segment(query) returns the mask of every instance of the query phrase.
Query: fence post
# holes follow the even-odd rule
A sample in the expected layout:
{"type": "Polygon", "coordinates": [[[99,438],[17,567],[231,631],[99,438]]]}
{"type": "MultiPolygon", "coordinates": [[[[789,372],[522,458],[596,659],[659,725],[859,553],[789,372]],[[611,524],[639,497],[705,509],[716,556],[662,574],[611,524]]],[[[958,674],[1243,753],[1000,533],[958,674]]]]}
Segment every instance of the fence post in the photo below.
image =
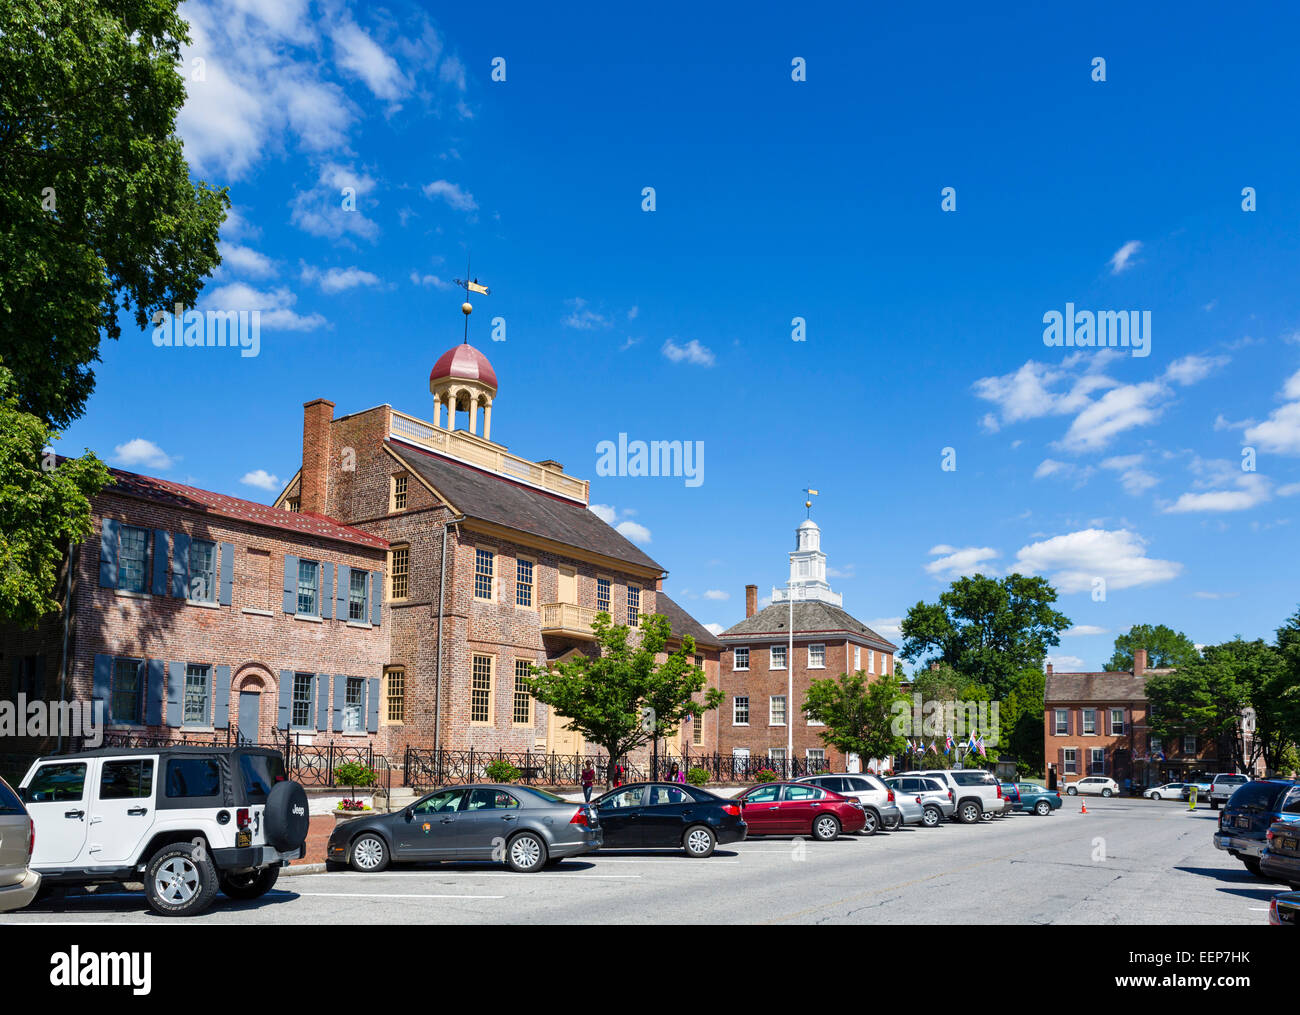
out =
{"type": "Polygon", "coordinates": [[[471,782],[475,780],[476,770],[474,760],[474,750],[471,745],[469,752],[469,773],[471,782]]]}

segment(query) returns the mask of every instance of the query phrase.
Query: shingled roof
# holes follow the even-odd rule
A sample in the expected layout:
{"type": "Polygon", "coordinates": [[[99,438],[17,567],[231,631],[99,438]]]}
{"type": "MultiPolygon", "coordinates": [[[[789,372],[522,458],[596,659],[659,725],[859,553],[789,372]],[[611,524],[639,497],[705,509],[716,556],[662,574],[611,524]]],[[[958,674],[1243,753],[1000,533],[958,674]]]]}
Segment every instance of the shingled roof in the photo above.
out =
{"type": "Polygon", "coordinates": [[[655,594],[656,612],[663,615],[669,619],[673,636],[679,638],[684,634],[691,634],[697,645],[709,648],[722,648],[721,641],[664,592],[658,590],[655,594]]]}
{"type": "MultiPolygon", "coordinates": [[[[794,603],[794,634],[800,637],[811,635],[848,635],[864,641],[876,648],[893,653],[898,648],[839,607],[820,601],[805,601],[794,603]]],[[[790,609],[788,602],[771,605],[724,631],[719,637],[726,643],[763,638],[788,637],[790,609]]]]}
{"type": "Polygon", "coordinates": [[[1045,678],[1045,703],[1081,701],[1119,701],[1142,700],[1146,698],[1145,681],[1148,676],[1170,674],[1172,668],[1146,669],[1140,676],[1130,671],[1102,671],[1096,672],[1048,673],[1045,678]]]}
{"type": "Polygon", "coordinates": [[[325,516],[306,512],[294,512],[162,479],[110,468],[112,482],[103,492],[140,498],[167,506],[275,528],[301,534],[362,545],[378,549],[387,549],[389,543],[383,539],[325,516]]]}
{"type": "Polygon", "coordinates": [[[575,502],[435,454],[415,449],[400,442],[388,441],[387,446],[410,468],[467,517],[493,523],[617,560],[663,572],[664,568],[588,509],[575,502]]]}

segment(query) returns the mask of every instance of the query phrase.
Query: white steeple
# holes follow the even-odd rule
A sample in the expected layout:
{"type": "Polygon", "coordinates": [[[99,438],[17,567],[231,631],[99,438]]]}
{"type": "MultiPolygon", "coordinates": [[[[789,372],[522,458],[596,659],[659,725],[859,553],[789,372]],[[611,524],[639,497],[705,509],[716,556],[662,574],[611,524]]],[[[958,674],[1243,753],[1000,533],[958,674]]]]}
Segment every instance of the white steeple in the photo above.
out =
{"type": "Polygon", "coordinates": [[[791,595],[797,601],[822,601],[837,606],[842,606],[842,595],[832,591],[826,580],[826,554],[820,550],[820,527],[809,519],[805,519],[796,530],[796,549],[789,554],[790,566],[789,584],[787,588],[773,588],[772,602],[787,602],[791,595]]]}

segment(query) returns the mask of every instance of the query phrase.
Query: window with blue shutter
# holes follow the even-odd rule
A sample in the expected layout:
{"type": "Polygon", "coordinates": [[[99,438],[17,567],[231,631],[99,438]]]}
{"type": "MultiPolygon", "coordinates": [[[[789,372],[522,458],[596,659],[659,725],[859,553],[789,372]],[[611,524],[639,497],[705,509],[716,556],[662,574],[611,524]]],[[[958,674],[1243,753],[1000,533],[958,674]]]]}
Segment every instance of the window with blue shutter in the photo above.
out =
{"type": "Polygon", "coordinates": [[[112,588],[117,588],[118,580],[118,522],[113,519],[104,518],[102,522],[100,548],[100,566],[99,583],[101,587],[112,588]]]}
{"type": "Polygon", "coordinates": [[[377,732],[379,727],[380,678],[368,678],[366,683],[367,691],[366,699],[367,703],[367,731],[372,733],[377,732]]]}
{"type": "MultiPolygon", "coordinates": [[[[111,720],[111,691],[112,687],[113,657],[109,655],[95,655],[93,662],[92,700],[98,703],[98,707],[102,710],[100,714],[111,720]]],[[[15,660],[16,665],[20,660],[15,660]]]]}
{"type": "Polygon", "coordinates": [[[223,542],[220,546],[220,589],[219,604],[228,607],[232,602],[233,578],[233,543],[223,542]]]}
{"type": "Polygon", "coordinates": [[[344,725],[344,710],[346,698],[346,691],[347,679],[346,675],[340,674],[334,676],[333,687],[333,719],[332,728],[334,732],[342,732],[344,725]]]}
{"type": "Polygon", "coordinates": [[[299,562],[298,556],[286,554],[284,559],[283,606],[283,613],[295,614],[297,610],[298,576],[299,562]]]}
{"type": "Polygon", "coordinates": [[[319,569],[320,573],[319,614],[323,619],[332,619],[333,615],[334,596],[333,581],[333,565],[328,562],[322,562],[319,569]]]}
{"type": "Polygon", "coordinates": [[[170,727],[180,727],[183,723],[183,708],[186,666],[184,662],[171,661],[167,663],[167,688],[166,725],[170,727]]]}
{"type": "Polygon", "coordinates": [[[161,726],[162,722],[165,681],[164,661],[160,659],[148,659],[147,665],[146,720],[146,724],[150,726],[161,726]]]}
{"type": "Polygon", "coordinates": [[[379,571],[371,572],[370,594],[371,608],[371,623],[376,626],[380,626],[382,618],[383,573],[379,571]]]}
{"type": "Polygon", "coordinates": [[[214,729],[227,729],[229,725],[229,709],[231,689],[231,668],[227,665],[218,665],[215,669],[216,677],[214,691],[215,708],[214,713],[214,729]]]}
{"type": "MultiPolygon", "coordinates": [[[[277,728],[281,730],[288,730],[289,725],[294,677],[293,670],[281,670],[279,674],[279,695],[277,721],[277,728]]],[[[286,607],[286,612],[290,612],[286,607]]]]}
{"type": "Polygon", "coordinates": [[[347,565],[339,564],[338,569],[335,614],[338,619],[346,621],[353,619],[350,614],[349,599],[352,582],[352,569],[347,565]]]}
{"type": "Polygon", "coordinates": [[[191,538],[187,533],[173,533],[172,547],[171,578],[171,595],[176,598],[183,599],[189,598],[191,572],[190,561],[191,538]]]}
{"type": "Polygon", "coordinates": [[[158,596],[167,595],[170,535],[164,530],[153,530],[153,555],[151,593],[158,596]]]}
{"type": "Polygon", "coordinates": [[[329,681],[326,674],[318,674],[316,681],[317,715],[316,722],[316,729],[323,732],[329,730],[329,681]]]}

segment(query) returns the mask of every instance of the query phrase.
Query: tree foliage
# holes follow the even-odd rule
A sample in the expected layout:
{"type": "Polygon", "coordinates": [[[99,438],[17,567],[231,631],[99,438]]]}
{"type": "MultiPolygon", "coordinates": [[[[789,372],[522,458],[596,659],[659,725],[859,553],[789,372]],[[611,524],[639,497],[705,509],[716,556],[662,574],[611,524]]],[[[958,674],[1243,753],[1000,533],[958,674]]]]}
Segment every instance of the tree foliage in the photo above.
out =
{"type": "Polygon", "coordinates": [[[188,27],[178,14],[176,0],[6,0],[0,7],[0,265],[0,356],[14,373],[19,407],[61,430],[81,414],[94,385],[93,363],[99,361],[101,336],[120,337],[119,313],[128,311],[143,330],[156,310],[193,304],[206,276],[219,262],[216,239],[229,202],[226,190],[192,182],[174,122],[187,94],[177,65],[188,27]]]}
{"type": "Polygon", "coordinates": [[[34,626],[42,616],[62,607],[54,596],[58,582],[59,568],[69,545],[84,540],[93,531],[88,498],[98,492],[110,478],[106,466],[88,451],[82,459],[66,459],[60,465],[46,449],[54,435],[42,420],[19,409],[11,373],[0,363],[0,620],[26,627],[34,626]]]}
{"type": "Polygon", "coordinates": [[[978,575],[957,579],[936,603],[919,602],[909,610],[901,625],[904,641],[900,654],[911,661],[927,656],[951,666],[956,672],[990,688],[994,698],[1003,698],[1016,686],[1017,674],[1026,669],[1040,669],[1049,648],[1059,644],[1059,633],[1070,625],[1070,620],[1052,607],[1057,597],[1055,589],[1043,578],[1013,574],[1001,579],[978,575]]]}
{"type": "Polygon", "coordinates": [[[1134,650],[1141,649],[1147,650],[1147,664],[1149,668],[1185,667],[1198,659],[1199,654],[1192,640],[1185,635],[1162,624],[1153,626],[1142,624],[1131,627],[1129,631],[1116,637],[1112,655],[1105,668],[1112,671],[1132,671],[1134,663],[1134,650]]]}
{"type": "Polygon", "coordinates": [[[908,701],[895,675],[883,675],[873,680],[860,670],[850,675],[844,672],[838,679],[827,678],[811,682],[805,700],[805,711],[810,719],[825,724],[818,732],[823,742],[847,754],[853,753],[864,759],[888,757],[902,752],[906,744],[904,737],[893,731],[893,720],[896,714],[895,703],[908,701]]]}
{"type": "Polygon", "coordinates": [[[532,695],[567,719],[566,725],[605,750],[613,763],[657,738],[674,736],[688,716],[696,720],[722,702],[722,692],[706,688],[705,671],[694,665],[695,639],[683,634],[679,648],[659,663],[655,656],[664,652],[672,631],[669,620],[661,615],[642,615],[638,639],[628,626],[614,624],[608,613],[599,612],[592,623],[600,655],[581,655],[544,667],[534,667],[528,683],[532,695]],[[703,702],[695,699],[704,690],[703,702]]]}

